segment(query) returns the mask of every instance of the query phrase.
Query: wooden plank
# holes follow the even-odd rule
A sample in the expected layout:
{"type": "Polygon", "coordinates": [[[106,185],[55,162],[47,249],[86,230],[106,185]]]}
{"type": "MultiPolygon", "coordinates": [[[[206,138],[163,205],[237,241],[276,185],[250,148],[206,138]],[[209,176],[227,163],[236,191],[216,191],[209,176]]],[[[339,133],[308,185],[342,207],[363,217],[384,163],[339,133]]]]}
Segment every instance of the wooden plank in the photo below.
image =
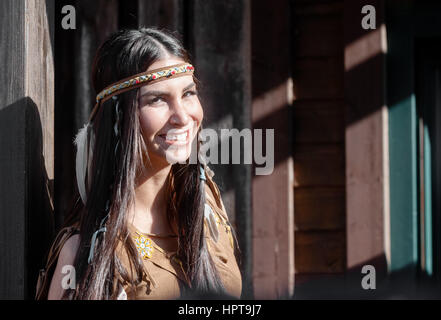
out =
{"type": "MultiPolygon", "coordinates": [[[[360,28],[360,20],[355,14],[366,1],[345,1],[345,71],[346,129],[345,135],[346,151],[346,187],[347,245],[347,269],[360,266],[367,261],[386,255],[385,234],[388,230],[384,223],[388,217],[388,135],[387,116],[384,86],[385,63],[384,55],[386,48],[382,45],[386,42],[384,30],[380,27],[373,31],[360,28]]],[[[373,1],[369,3],[376,8],[376,23],[379,27],[383,22],[382,7],[382,1],[373,1]]],[[[383,271],[377,268],[377,272],[383,271]]]]}
{"type": "MultiPolygon", "coordinates": [[[[72,199],[75,189],[75,172],[74,161],[75,157],[73,139],[75,133],[75,125],[73,120],[75,111],[74,105],[75,87],[74,83],[75,53],[75,35],[79,30],[64,30],[61,26],[61,21],[64,16],[61,12],[64,5],[71,4],[66,0],[56,0],[55,5],[56,18],[55,25],[55,53],[55,113],[54,128],[56,133],[54,138],[55,146],[54,176],[57,178],[54,181],[54,201],[55,228],[58,229],[62,224],[64,220],[64,216],[69,207],[69,203],[72,199]]],[[[77,13],[77,25],[81,24],[82,15],[77,13]]]]}
{"type": "Polygon", "coordinates": [[[253,100],[253,128],[275,128],[275,168],[271,175],[253,177],[252,189],[253,195],[253,260],[254,295],[258,299],[272,299],[292,296],[294,287],[294,228],[293,191],[292,187],[293,177],[293,170],[291,150],[291,122],[292,118],[290,104],[292,95],[289,65],[291,57],[290,47],[289,43],[291,39],[290,30],[289,1],[281,1],[273,2],[257,1],[252,3],[252,14],[253,100]]]}
{"type": "MultiPolygon", "coordinates": [[[[415,92],[418,98],[418,74],[423,69],[416,64],[419,41],[426,39],[434,44],[440,42],[432,40],[441,36],[439,13],[440,9],[440,3],[436,1],[403,1],[398,3],[391,1],[386,2],[386,10],[388,24],[387,87],[387,97],[389,108],[390,176],[390,234],[391,249],[390,270],[395,271],[407,268],[412,272],[417,272],[420,252],[418,245],[418,204],[421,200],[419,196],[417,171],[418,161],[416,156],[417,148],[417,126],[419,105],[415,97],[415,92]]],[[[434,251],[439,253],[439,236],[436,232],[439,225],[434,227],[435,236],[438,241],[433,241],[434,251]]],[[[439,143],[435,137],[439,132],[429,130],[433,135],[431,143],[432,148],[439,143]]],[[[422,85],[426,91],[431,86],[426,79],[422,85]]],[[[433,173],[432,178],[439,179],[439,165],[436,165],[437,175],[433,173]]],[[[439,217],[440,208],[433,209],[434,217],[439,217]]],[[[439,184],[435,198],[439,199],[439,184]]],[[[435,264],[440,268],[440,262],[435,264]]],[[[435,66],[429,68],[434,71],[435,66]]],[[[439,61],[439,55],[435,58],[439,61]]],[[[439,151],[436,159],[439,159],[439,151]]]]}
{"type": "Polygon", "coordinates": [[[51,41],[50,29],[54,29],[48,25],[54,21],[48,21],[48,17],[46,13],[46,4],[51,7],[47,10],[54,10],[53,5],[53,0],[39,1],[31,0],[26,2],[26,28],[25,33],[33,35],[26,38],[26,85],[27,96],[31,98],[37,106],[42,126],[43,151],[44,163],[47,173],[47,177],[52,180],[54,176],[53,168],[54,154],[53,142],[54,136],[54,80],[53,76],[54,72],[54,66],[53,64],[54,54],[51,41]]]}
{"type": "Polygon", "coordinates": [[[295,188],[294,194],[295,214],[295,225],[296,231],[341,230],[345,228],[345,187],[325,188],[315,187],[307,188],[303,188],[295,188]]]}
{"type": "Polygon", "coordinates": [[[329,0],[322,0],[318,1],[314,0],[297,0],[292,3],[293,9],[293,14],[298,17],[300,15],[326,15],[341,14],[343,7],[343,1],[329,0]]]}
{"type": "Polygon", "coordinates": [[[24,11],[25,7],[24,1],[10,0],[0,1],[0,32],[1,36],[0,49],[0,81],[5,85],[0,86],[0,210],[0,299],[22,299],[25,294],[25,257],[24,253],[26,248],[25,237],[26,208],[25,203],[26,170],[25,147],[25,107],[27,103],[23,98],[25,93],[24,77],[25,65],[25,49],[23,40],[25,27],[24,11]],[[15,31],[10,30],[12,25],[15,31]]]}
{"type": "Polygon", "coordinates": [[[138,1],[138,18],[139,26],[147,26],[145,27],[155,26],[161,28],[165,28],[171,31],[177,31],[180,35],[184,36],[185,16],[186,8],[183,0],[164,0],[160,1],[138,1]]]}
{"type": "Polygon", "coordinates": [[[296,100],[301,99],[343,99],[343,78],[344,74],[343,57],[329,57],[309,58],[296,59],[293,67],[294,97],[296,100]]]}
{"type": "Polygon", "coordinates": [[[436,261],[439,257],[438,251],[434,250],[438,245],[437,242],[432,240],[437,237],[439,230],[437,223],[438,213],[437,209],[438,193],[436,191],[436,185],[440,183],[436,178],[439,166],[433,165],[439,161],[436,155],[438,151],[437,146],[441,142],[437,141],[436,132],[441,123],[437,121],[437,110],[441,101],[440,96],[438,92],[441,88],[439,83],[438,76],[441,70],[441,64],[438,59],[441,54],[441,44],[429,38],[415,40],[415,72],[416,76],[415,85],[416,104],[419,119],[418,130],[418,145],[419,157],[418,162],[419,168],[419,217],[420,267],[423,272],[432,277],[435,273],[436,261]]]}
{"type": "Polygon", "coordinates": [[[340,56],[343,54],[343,32],[342,13],[330,15],[318,15],[316,14],[300,15],[297,14],[293,20],[294,28],[293,53],[296,58],[307,57],[340,56]],[[320,38],[320,42],[316,40],[320,38]]]}
{"type": "Polygon", "coordinates": [[[303,144],[294,146],[294,165],[295,169],[294,178],[294,187],[319,186],[345,186],[345,165],[344,144],[303,144]]]}
{"type": "Polygon", "coordinates": [[[324,100],[296,100],[293,105],[293,135],[294,143],[344,143],[344,131],[345,127],[344,114],[344,106],[343,101],[335,100],[336,101],[324,100]]]}
{"type": "Polygon", "coordinates": [[[0,31],[2,40],[0,43],[1,47],[0,54],[2,66],[2,71],[0,74],[0,79],[4,85],[0,86],[0,93],[2,97],[1,102],[1,107],[4,108],[9,104],[13,103],[24,94],[24,81],[15,75],[23,74],[24,70],[24,43],[22,37],[24,33],[24,1],[19,1],[7,0],[0,3],[1,8],[0,13],[1,17],[0,22],[1,27],[0,31]],[[9,32],[10,25],[15,25],[15,32],[9,32]]]}
{"type": "Polygon", "coordinates": [[[27,190],[26,201],[28,214],[26,223],[27,251],[26,276],[27,286],[26,295],[28,299],[34,296],[37,279],[38,271],[44,264],[45,255],[50,245],[54,231],[53,200],[54,158],[54,54],[52,34],[54,28],[53,14],[48,14],[54,11],[54,0],[41,1],[37,0],[27,0],[25,10],[25,36],[26,62],[25,81],[26,85],[25,96],[29,99],[26,114],[26,132],[27,190]]]}
{"type": "Polygon", "coordinates": [[[313,232],[297,231],[295,235],[295,246],[296,262],[295,267],[296,273],[334,273],[343,272],[345,269],[345,231],[313,232]]]}
{"type": "Polygon", "coordinates": [[[345,136],[345,123],[343,43],[343,1],[317,1],[301,0],[293,2],[292,10],[294,30],[293,51],[293,89],[294,93],[293,114],[294,199],[295,221],[295,256],[296,284],[298,275],[313,273],[333,274],[343,272],[345,267],[345,136]]]}
{"type": "Polygon", "coordinates": [[[253,284],[256,291],[255,296],[261,299],[274,299],[277,295],[277,276],[276,272],[277,268],[275,254],[277,243],[274,238],[274,234],[269,235],[267,231],[269,226],[275,228],[273,223],[269,224],[265,230],[263,225],[261,225],[262,220],[255,216],[254,217],[253,223],[259,223],[259,227],[263,229],[259,234],[254,231],[253,240],[253,248],[254,252],[253,259],[253,284]],[[265,290],[260,289],[265,287],[265,290]]]}

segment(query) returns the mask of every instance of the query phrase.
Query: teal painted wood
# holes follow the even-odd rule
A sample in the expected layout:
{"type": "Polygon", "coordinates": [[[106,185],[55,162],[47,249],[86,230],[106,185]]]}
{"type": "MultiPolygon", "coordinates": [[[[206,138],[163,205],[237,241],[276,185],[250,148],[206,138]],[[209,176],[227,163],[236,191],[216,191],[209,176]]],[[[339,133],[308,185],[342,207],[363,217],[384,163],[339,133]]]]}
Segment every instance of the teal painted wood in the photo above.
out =
{"type": "MultiPolygon", "coordinates": [[[[429,275],[433,274],[435,266],[434,261],[439,261],[439,253],[433,250],[441,246],[439,237],[433,238],[439,231],[439,225],[434,226],[434,201],[432,185],[434,159],[432,154],[435,142],[430,139],[430,121],[434,114],[433,106],[424,104],[424,108],[432,108],[428,110],[422,110],[424,115],[424,192],[424,238],[419,239],[419,197],[418,173],[417,108],[415,94],[415,43],[418,38],[441,37],[441,22],[439,15],[441,2],[421,2],[409,0],[402,1],[387,1],[386,25],[388,37],[387,73],[387,85],[389,117],[390,173],[390,198],[391,256],[389,271],[395,271],[408,267],[415,272],[423,252],[425,257],[425,265],[422,271],[429,275]],[[420,251],[421,240],[424,252],[420,251]]],[[[428,85],[423,81],[423,87],[428,85]]]]}
{"type": "Polygon", "coordinates": [[[418,229],[417,172],[417,163],[416,124],[416,109],[414,95],[389,107],[389,130],[390,162],[390,186],[391,252],[390,271],[396,271],[407,267],[416,265],[418,257],[418,229]]]}
{"type": "Polygon", "coordinates": [[[424,211],[425,219],[425,225],[424,227],[425,231],[424,238],[425,258],[426,256],[425,265],[425,271],[430,277],[433,273],[433,256],[432,241],[433,237],[432,232],[432,179],[431,150],[431,144],[428,127],[425,121],[424,130],[424,176],[425,212],[424,211]]]}
{"type": "Polygon", "coordinates": [[[411,126],[410,130],[411,140],[411,145],[410,147],[412,151],[411,158],[411,162],[412,170],[411,172],[412,186],[411,190],[412,194],[412,205],[411,209],[412,215],[412,245],[413,243],[412,252],[412,262],[410,265],[416,264],[419,258],[418,249],[418,220],[419,216],[418,195],[419,190],[418,185],[418,161],[417,128],[417,121],[418,123],[417,112],[415,94],[412,94],[410,101],[411,106],[410,110],[411,116],[411,126]]]}
{"type": "Polygon", "coordinates": [[[424,121],[425,125],[424,132],[424,160],[425,170],[424,175],[425,187],[425,211],[424,213],[425,221],[424,247],[426,260],[425,268],[421,270],[430,276],[437,276],[439,281],[441,281],[441,240],[440,235],[441,233],[439,197],[439,182],[441,175],[439,174],[440,148],[440,135],[435,133],[439,124],[439,120],[434,121],[439,110],[439,103],[437,106],[436,90],[440,90],[436,86],[440,65],[439,59],[441,52],[438,39],[441,37],[441,21],[440,17],[441,7],[441,1],[414,1],[415,4],[413,13],[414,19],[413,38],[425,39],[432,38],[430,52],[429,56],[424,64],[426,69],[426,78],[422,80],[422,84],[425,89],[429,91],[423,106],[424,121]]]}
{"type": "Polygon", "coordinates": [[[389,271],[396,271],[406,268],[414,271],[418,260],[418,235],[417,160],[417,122],[416,105],[413,84],[414,75],[413,66],[412,9],[413,1],[400,1],[399,5],[393,1],[387,3],[387,14],[386,19],[388,34],[387,75],[387,89],[388,97],[387,101],[389,112],[390,196],[390,231],[391,255],[389,263],[389,271]]]}
{"type": "Polygon", "coordinates": [[[439,157],[436,157],[436,152],[437,138],[435,134],[436,120],[436,98],[438,89],[436,85],[437,79],[437,72],[439,56],[441,53],[441,47],[436,40],[424,39],[426,40],[419,39],[416,44],[416,56],[417,72],[416,81],[417,109],[424,125],[422,129],[423,137],[423,162],[422,164],[424,169],[423,176],[424,199],[419,200],[424,202],[424,213],[424,226],[422,226],[422,249],[425,257],[424,262],[426,263],[421,264],[423,273],[430,276],[434,276],[434,267],[435,255],[439,253],[434,251],[434,247],[439,246],[439,241],[435,236],[437,231],[436,223],[436,214],[435,207],[436,196],[432,187],[436,184],[436,167],[439,157]]]}
{"type": "Polygon", "coordinates": [[[441,53],[441,20],[439,16],[441,5],[441,1],[415,1],[413,37],[417,39],[417,44],[414,51],[418,55],[416,60],[419,64],[418,73],[416,79],[418,111],[422,113],[425,125],[424,130],[424,170],[425,191],[424,208],[425,232],[422,240],[424,245],[425,263],[422,273],[427,274],[441,283],[441,210],[439,195],[441,188],[441,170],[439,165],[441,158],[441,121],[440,112],[441,108],[440,97],[441,86],[439,80],[441,65],[440,59],[441,53]]]}

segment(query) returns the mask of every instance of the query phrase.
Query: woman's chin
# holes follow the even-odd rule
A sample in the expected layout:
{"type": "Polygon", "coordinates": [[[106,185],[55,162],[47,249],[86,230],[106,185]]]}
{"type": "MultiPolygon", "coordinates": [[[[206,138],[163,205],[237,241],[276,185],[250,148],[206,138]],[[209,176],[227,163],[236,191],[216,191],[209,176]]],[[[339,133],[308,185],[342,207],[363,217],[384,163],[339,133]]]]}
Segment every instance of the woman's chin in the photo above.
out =
{"type": "Polygon", "coordinates": [[[170,164],[180,163],[184,163],[189,159],[191,151],[191,149],[186,146],[184,147],[178,147],[170,146],[165,152],[165,157],[166,161],[170,164]]]}

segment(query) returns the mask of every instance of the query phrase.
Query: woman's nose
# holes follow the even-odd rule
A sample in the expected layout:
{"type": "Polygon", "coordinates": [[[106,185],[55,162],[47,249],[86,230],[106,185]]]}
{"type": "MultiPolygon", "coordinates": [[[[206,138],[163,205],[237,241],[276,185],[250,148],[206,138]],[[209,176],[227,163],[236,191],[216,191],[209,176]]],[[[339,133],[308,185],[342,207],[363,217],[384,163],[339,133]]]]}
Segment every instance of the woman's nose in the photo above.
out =
{"type": "Polygon", "coordinates": [[[172,114],[170,118],[170,123],[177,126],[184,126],[188,124],[190,118],[188,114],[187,113],[182,100],[176,100],[173,102],[172,113],[172,114]]]}

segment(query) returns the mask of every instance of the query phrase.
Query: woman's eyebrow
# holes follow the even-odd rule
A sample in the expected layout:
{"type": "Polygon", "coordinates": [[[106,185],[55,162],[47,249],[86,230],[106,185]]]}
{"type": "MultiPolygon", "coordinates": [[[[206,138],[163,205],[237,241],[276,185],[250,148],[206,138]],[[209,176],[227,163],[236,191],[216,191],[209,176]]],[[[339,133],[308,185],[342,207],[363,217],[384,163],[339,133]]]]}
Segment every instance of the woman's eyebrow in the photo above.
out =
{"type": "MultiPolygon", "coordinates": [[[[165,91],[157,91],[153,90],[151,91],[147,91],[140,96],[142,97],[152,95],[156,96],[165,95],[163,96],[169,95],[169,93],[165,91]]],[[[182,89],[183,92],[195,86],[195,84],[194,82],[191,83],[182,89]]]]}

